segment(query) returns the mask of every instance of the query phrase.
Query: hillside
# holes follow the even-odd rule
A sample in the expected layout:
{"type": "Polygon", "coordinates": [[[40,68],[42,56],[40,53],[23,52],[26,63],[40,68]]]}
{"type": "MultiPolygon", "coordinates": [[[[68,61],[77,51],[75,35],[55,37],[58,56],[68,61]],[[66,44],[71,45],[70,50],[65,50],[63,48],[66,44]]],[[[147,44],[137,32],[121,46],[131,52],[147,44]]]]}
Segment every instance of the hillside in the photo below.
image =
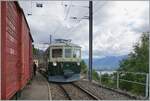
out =
{"type": "MultiPolygon", "coordinates": [[[[105,69],[108,70],[106,69],[112,70],[117,69],[119,66],[119,62],[123,59],[127,58],[127,55],[122,55],[124,56],[109,56],[102,58],[94,58],[93,61],[93,68],[96,69],[105,69]]],[[[88,59],[84,59],[85,62],[88,66],[88,59]]]]}

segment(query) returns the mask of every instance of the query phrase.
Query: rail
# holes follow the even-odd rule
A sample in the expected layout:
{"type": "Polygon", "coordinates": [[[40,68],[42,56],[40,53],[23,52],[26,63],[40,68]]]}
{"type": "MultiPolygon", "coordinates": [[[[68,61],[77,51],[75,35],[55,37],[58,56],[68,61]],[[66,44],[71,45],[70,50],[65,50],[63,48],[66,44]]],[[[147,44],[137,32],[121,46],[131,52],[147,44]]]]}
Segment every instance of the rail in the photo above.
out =
{"type": "Polygon", "coordinates": [[[102,100],[102,98],[99,98],[93,94],[89,91],[83,88],[76,84],[73,83],[71,84],[84,92],[90,96],[95,100],[102,100]]]}
{"type": "Polygon", "coordinates": [[[61,84],[57,85],[62,89],[66,96],[69,100],[73,100],[72,99],[70,96],[61,84]]]}
{"type": "MultiPolygon", "coordinates": [[[[124,90],[122,91],[127,90],[124,92],[129,92],[127,93],[132,94],[136,96],[140,96],[138,95],[134,92],[133,92],[130,90],[128,90],[128,87],[133,84],[138,85],[140,85],[141,88],[140,88],[142,92],[142,94],[140,94],[143,98],[144,96],[146,100],[149,96],[149,73],[145,73],[133,72],[117,71],[99,70],[95,70],[99,75],[98,74],[99,79],[97,81],[99,84],[110,88],[114,88],[120,90],[124,90]],[[133,77],[137,78],[140,76],[138,75],[142,76],[142,79],[144,80],[141,81],[129,78],[128,75],[131,77],[133,76],[133,77]],[[108,80],[111,80],[111,85],[110,82],[104,82],[108,80]],[[122,82],[126,82],[126,86],[124,83],[122,82]],[[123,85],[125,86],[122,86],[123,85]]],[[[46,72],[40,71],[38,71],[42,74],[46,77],[48,76],[44,73],[46,72]]],[[[130,87],[129,89],[131,89],[130,87]]]]}
{"type": "MultiPolygon", "coordinates": [[[[142,90],[144,91],[143,94],[145,94],[141,96],[145,96],[143,97],[147,98],[149,97],[149,73],[145,73],[133,72],[117,71],[108,71],[96,70],[98,74],[99,80],[98,79],[99,84],[104,85],[111,88],[119,89],[124,90],[124,89],[128,89],[128,85],[129,86],[132,84],[140,85],[142,90]],[[127,83],[126,88],[123,88],[123,82],[126,82],[127,83]],[[110,80],[111,80],[111,85],[110,83],[108,84],[109,83],[105,81],[110,80]],[[134,78],[139,78],[140,77],[143,79],[141,80],[136,79],[134,78]]],[[[128,92],[130,92],[129,90],[128,92]]]]}

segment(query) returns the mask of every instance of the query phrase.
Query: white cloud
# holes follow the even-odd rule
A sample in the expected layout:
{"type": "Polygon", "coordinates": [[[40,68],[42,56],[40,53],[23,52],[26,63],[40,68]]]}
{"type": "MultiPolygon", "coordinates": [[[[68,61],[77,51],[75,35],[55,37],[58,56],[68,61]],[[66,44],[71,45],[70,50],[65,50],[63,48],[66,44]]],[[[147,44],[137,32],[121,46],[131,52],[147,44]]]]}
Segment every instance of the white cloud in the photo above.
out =
{"type": "Polygon", "coordinates": [[[106,6],[105,7],[105,12],[99,12],[100,13],[95,15],[95,19],[101,18],[101,15],[104,13],[105,17],[103,20],[96,20],[95,27],[96,25],[95,30],[100,29],[94,33],[94,50],[97,50],[97,52],[95,52],[95,56],[99,55],[100,56],[106,55],[104,56],[111,55],[124,55],[129,53],[133,49],[133,45],[138,41],[143,31],[147,31],[148,29],[149,24],[147,23],[149,22],[148,15],[149,17],[148,8],[148,4],[147,2],[137,1],[129,2],[131,1],[113,1],[106,6]],[[145,14],[145,16],[142,15],[145,14]],[[147,26],[147,30],[146,28],[147,26]]]}
{"type": "MultiPolygon", "coordinates": [[[[94,29],[93,34],[94,36],[93,41],[94,57],[102,57],[112,55],[123,55],[127,54],[134,49],[131,47],[138,41],[143,31],[149,31],[149,9],[148,1],[98,1],[94,1],[94,29]]],[[[42,8],[36,8],[35,5],[36,2],[42,2],[40,1],[33,1],[32,4],[32,16],[27,16],[27,19],[31,28],[32,34],[35,41],[35,43],[49,42],[49,34],[52,34],[54,38],[67,38],[72,39],[73,42],[78,44],[81,45],[83,52],[83,57],[88,57],[88,41],[89,35],[88,24],[88,20],[82,20],[78,25],[79,21],[73,20],[69,18],[75,16],[76,16],[81,19],[84,15],[88,16],[88,10],[87,8],[79,7],[78,6],[88,6],[88,2],[86,1],[63,1],[65,2],[59,1],[42,1],[44,7],[42,8]],[[68,4],[68,6],[64,7],[65,4],[68,4]],[[63,19],[67,16],[65,20],[63,19]],[[55,30],[57,32],[54,34],[55,30]],[[66,14],[68,11],[68,15],[66,14]]],[[[20,1],[20,3],[24,10],[26,14],[30,12],[31,12],[31,2],[29,1],[20,1]]]]}

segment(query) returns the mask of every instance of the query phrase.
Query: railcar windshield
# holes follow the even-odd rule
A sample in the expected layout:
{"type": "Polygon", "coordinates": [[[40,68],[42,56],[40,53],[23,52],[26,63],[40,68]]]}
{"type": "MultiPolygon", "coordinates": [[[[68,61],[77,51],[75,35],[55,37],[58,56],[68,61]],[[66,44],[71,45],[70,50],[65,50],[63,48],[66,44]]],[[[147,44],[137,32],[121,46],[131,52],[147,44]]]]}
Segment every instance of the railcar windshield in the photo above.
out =
{"type": "Polygon", "coordinates": [[[71,58],[72,54],[72,49],[65,49],[65,57],[67,58],[71,58]]]}
{"type": "Polygon", "coordinates": [[[62,49],[52,49],[52,58],[61,58],[62,57],[62,53],[63,53],[62,49]]]}
{"type": "Polygon", "coordinates": [[[73,58],[80,58],[80,49],[74,49],[73,54],[73,58]]]}

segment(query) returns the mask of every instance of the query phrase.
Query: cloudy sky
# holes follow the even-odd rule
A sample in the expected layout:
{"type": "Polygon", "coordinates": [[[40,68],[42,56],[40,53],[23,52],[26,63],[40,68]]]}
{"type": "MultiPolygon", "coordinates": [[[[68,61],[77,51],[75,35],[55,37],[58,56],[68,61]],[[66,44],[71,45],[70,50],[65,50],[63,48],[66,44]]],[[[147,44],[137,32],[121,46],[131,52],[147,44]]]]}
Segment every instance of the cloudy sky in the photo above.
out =
{"type": "MultiPolygon", "coordinates": [[[[149,31],[149,1],[94,1],[93,4],[94,7],[93,12],[94,12],[93,17],[94,24],[93,29],[93,48],[94,52],[93,54],[95,58],[99,58],[107,56],[118,56],[127,54],[133,50],[133,45],[138,42],[140,37],[143,32],[149,31]]],[[[88,43],[89,39],[88,34],[89,29],[88,28],[88,19],[81,19],[85,16],[88,16],[88,1],[19,1],[20,4],[24,11],[31,30],[32,35],[34,40],[35,46],[41,49],[46,48],[46,45],[38,45],[44,43],[48,43],[50,34],[52,35],[53,39],[58,38],[72,39],[72,42],[77,44],[82,47],[82,58],[88,58],[88,43]],[[44,7],[40,8],[36,7],[36,3],[42,3],[44,7]],[[71,19],[71,17],[77,17],[78,20],[71,19]],[[26,15],[28,14],[33,14],[30,16],[26,15]]]]}

